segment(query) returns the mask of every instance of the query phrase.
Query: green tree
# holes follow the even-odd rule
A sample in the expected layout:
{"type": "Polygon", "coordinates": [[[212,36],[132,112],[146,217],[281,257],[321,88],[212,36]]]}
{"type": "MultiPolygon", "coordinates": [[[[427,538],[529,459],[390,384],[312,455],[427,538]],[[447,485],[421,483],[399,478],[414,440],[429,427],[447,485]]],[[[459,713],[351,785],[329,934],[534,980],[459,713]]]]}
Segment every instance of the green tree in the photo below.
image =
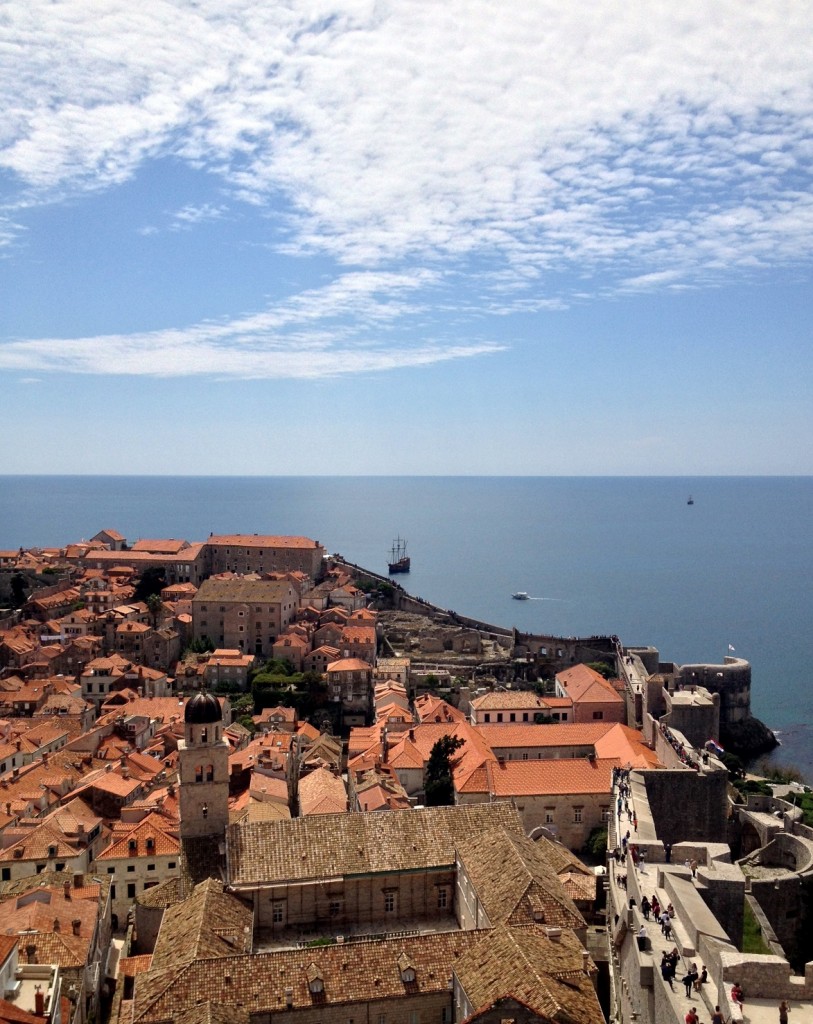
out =
{"type": "Polygon", "coordinates": [[[206,634],[200,638],[192,640],[182,653],[203,654],[216,650],[213,641],[206,634]]]}
{"type": "Polygon", "coordinates": [[[163,602],[159,594],[155,593],[150,593],[145,600],[152,619],[153,628],[157,630],[158,622],[158,618],[163,608],[163,602]]]}
{"type": "Polygon", "coordinates": [[[167,585],[165,570],[163,566],[150,566],[144,570],[135,587],[133,598],[133,602],[147,601],[148,597],[153,594],[160,595],[160,593],[167,585]]]}
{"type": "Polygon", "coordinates": [[[15,573],[11,578],[10,582],[11,602],[13,608],[19,608],[25,603],[26,597],[27,582],[24,576],[20,573],[15,573]]]}
{"type": "Polygon", "coordinates": [[[447,735],[437,741],[432,748],[427,765],[425,776],[425,802],[427,806],[450,805],[454,803],[454,791],[452,775],[452,758],[454,754],[465,742],[460,738],[447,735]]]}

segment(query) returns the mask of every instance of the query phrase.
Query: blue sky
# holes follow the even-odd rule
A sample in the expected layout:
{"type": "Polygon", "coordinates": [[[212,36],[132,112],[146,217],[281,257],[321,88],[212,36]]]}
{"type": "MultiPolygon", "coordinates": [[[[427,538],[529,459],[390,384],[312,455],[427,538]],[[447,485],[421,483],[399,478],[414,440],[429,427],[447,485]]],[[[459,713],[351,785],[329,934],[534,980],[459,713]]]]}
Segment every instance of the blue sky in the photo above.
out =
{"type": "Polygon", "coordinates": [[[813,470],[811,303],[813,120],[813,4],[806,2],[686,2],[581,5],[549,0],[255,3],[248,0],[132,4],[131,0],[10,0],[0,30],[0,373],[7,435],[0,473],[810,474],[813,470]]]}

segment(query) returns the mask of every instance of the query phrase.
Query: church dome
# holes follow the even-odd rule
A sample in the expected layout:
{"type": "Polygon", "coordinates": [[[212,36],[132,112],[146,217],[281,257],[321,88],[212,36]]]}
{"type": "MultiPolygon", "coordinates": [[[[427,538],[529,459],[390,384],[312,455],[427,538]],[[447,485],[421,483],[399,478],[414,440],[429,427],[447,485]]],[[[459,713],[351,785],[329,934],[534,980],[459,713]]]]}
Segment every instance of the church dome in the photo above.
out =
{"type": "Polygon", "coordinates": [[[209,693],[197,693],[188,700],[185,707],[184,718],[185,723],[192,724],[207,724],[222,721],[222,713],[220,703],[214,695],[209,693]]]}

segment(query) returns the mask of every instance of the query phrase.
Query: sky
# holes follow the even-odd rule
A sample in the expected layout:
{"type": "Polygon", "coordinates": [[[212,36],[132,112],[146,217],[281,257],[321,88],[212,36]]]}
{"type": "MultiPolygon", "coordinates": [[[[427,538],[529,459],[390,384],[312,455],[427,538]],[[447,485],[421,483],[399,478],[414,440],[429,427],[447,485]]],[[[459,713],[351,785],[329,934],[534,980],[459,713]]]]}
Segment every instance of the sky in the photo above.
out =
{"type": "Polygon", "coordinates": [[[0,25],[0,385],[3,407],[0,473],[272,475],[279,474],[735,475],[813,473],[813,345],[811,341],[813,226],[813,3],[800,0],[574,4],[568,0],[273,0],[149,0],[6,0],[0,25]]]}

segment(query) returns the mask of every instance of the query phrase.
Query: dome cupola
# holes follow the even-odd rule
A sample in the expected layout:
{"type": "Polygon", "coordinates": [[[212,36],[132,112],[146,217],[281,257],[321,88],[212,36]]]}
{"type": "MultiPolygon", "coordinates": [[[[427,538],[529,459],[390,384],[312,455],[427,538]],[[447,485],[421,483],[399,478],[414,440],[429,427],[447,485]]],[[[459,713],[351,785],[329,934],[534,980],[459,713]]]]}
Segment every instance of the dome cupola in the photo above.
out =
{"type": "Polygon", "coordinates": [[[184,713],[184,720],[186,724],[203,725],[222,721],[222,712],[220,702],[213,694],[200,692],[194,695],[186,702],[184,713]]]}

